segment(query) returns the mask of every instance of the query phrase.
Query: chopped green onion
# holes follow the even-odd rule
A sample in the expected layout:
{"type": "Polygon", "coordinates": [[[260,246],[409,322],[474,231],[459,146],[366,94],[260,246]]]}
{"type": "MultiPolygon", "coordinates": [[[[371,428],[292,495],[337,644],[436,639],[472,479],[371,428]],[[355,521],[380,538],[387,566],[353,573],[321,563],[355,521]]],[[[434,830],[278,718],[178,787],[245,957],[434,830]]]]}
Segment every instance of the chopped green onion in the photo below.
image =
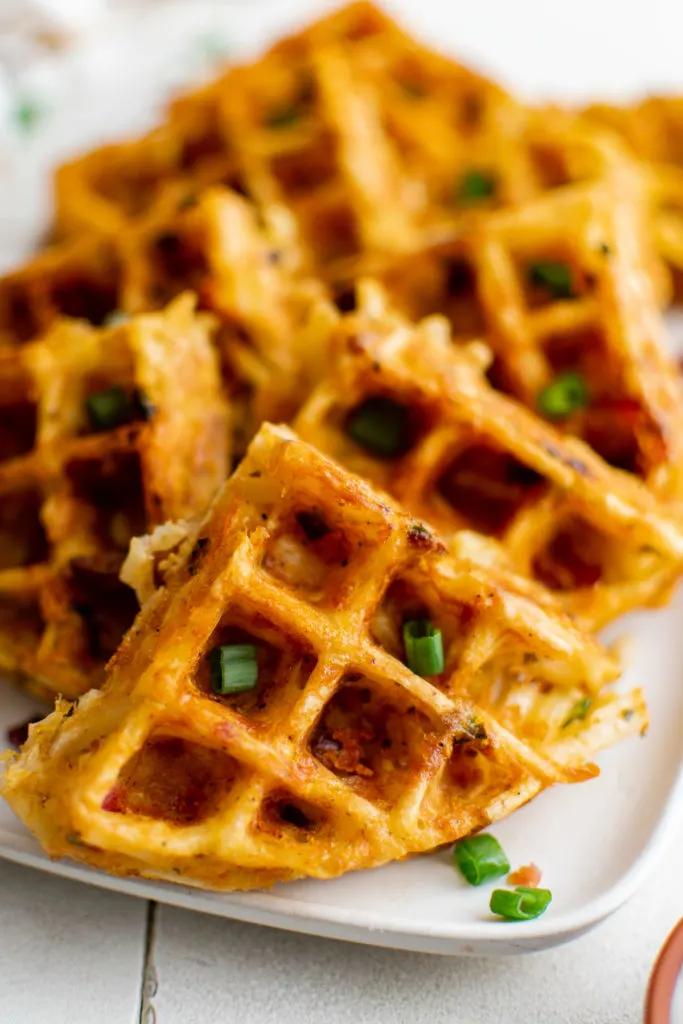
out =
{"type": "Polygon", "coordinates": [[[590,400],[590,394],[587,386],[582,376],[576,371],[566,371],[558,376],[538,393],[538,408],[543,415],[551,419],[565,419],[575,412],[586,407],[590,400]]]}
{"type": "Polygon", "coordinates": [[[496,189],[496,181],[492,176],[480,171],[471,171],[463,177],[456,187],[455,195],[456,201],[462,204],[472,204],[489,198],[495,195],[496,189]]]}
{"type": "Polygon", "coordinates": [[[301,116],[300,111],[295,107],[284,107],[274,110],[267,114],[264,120],[265,125],[269,128],[274,129],[280,129],[292,127],[300,120],[301,116]]]}
{"type": "Polygon", "coordinates": [[[466,880],[470,885],[477,886],[485,882],[508,874],[510,870],[510,864],[506,855],[496,838],[487,832],[458,841],[454,848],[454,862],[466,880]]]}
{"type": "Polygon", "coordinates": [[[574,705],[565,721],[563,723],[562,728],[566,728],[575,721],[584,720],[587,716],[589,710],[592,703],[592,697],[586,697],[574,705]]]}
{"type": "Polygon", "coordinates": [[[85,401],[86,408],[91,428],[96,431],[109,430],[128,422],[133,417],[133,410],[131,398],[124,389],[118,386],[114,386],[88,396],[85,401]]]}
{"type": "Polygon", "coordinates": [[[26,133],[31,132],[44,113],[40,105],[30,99],[26,98],[19,102],[14,112],[15,119],[20,129],[26,133]]]}
{"type": "Polygon", "coordinates": [[[557,261],[540,261],[529,266],[528,270],[529,280],[532,285],[548,292],[556,298],[575,298],[575,293],[573,285],[571,269],[567,264],[557,261]]]}
{"type": "Polygon", "coordinates": [[[104,327],[112,327],[120,325],[130,320],[130,314],[127,313],[121,310],[116,309],[107,314],[102,323],[104,327]]]}
{"type": "Polygon", "coordinates": [[[552,894],[548,889],[533,888],[518,886],[513,890],[497,889],[493,891],[490,901],[490,910],[495,914],[508,920],[531,920],[537,918],[546,910],[552,899],[552,894]]]}
{"type": "Polygon", "coordinates": [[[396,456],[406,450],[409,440],[409,414],[407,409],[388,398],[380,397],[371,397],[353,410],[347,422],[347,432],[355,442],[377,456],[384,457],[396,456]]]}
{"type": "Polygon", "coordinates": [[[209,655],[211,686],[214,693],[221,694],[229,694],[245,692],[255,688],[258,680],[258,666],[256,660],[256,650],[254,646],[249,644],[235,644],[213,648],[209,655]]]}
{"type": "Polygon", "coordinates": [[[441,631],[428,620],[412,620],[405,623],[403,627],[403,635],[406,663],[413,673],[424,677],[436,675],[442,672],[444,668],[444,660],[442,636],[441,631]]]}

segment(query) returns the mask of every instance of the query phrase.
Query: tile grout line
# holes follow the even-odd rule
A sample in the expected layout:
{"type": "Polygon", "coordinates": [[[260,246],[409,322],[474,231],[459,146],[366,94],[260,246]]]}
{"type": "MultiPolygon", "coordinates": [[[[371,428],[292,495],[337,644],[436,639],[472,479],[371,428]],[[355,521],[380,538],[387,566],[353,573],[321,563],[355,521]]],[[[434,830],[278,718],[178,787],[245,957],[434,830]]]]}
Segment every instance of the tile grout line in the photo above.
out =
{"type": "Polygon", "coordinates": [[[140,992],[138,1024],[156,1024],[157,1018],[155,1008],[152,1001],[157,993],[158,982],[154,959],[154,952],[158,904],[154,901],[149,901],[147,908],[145,936],[145,946],[143,959],[140,992]]]}

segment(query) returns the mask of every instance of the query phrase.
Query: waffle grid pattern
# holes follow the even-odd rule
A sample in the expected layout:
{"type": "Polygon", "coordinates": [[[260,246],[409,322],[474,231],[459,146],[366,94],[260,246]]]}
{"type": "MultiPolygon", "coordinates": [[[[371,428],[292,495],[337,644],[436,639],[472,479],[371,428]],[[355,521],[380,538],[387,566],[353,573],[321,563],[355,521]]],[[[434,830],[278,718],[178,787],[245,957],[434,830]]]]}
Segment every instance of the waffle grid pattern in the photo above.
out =
{"type": "Polygon", "coordinates": [[[340,357],[297,415],[294,428],[305,439],[395,497],[416,516],[423,517],[448,538],[457,538],[458,531],[470,529],[500,542],[499,559],[556,591],[568,608],[593,628],[632,608],[654,600],[676,576],[683,543],[667,512],[642,484],[628,474],[608,467],[577,439],[564,436],[488,385],[484,376],[487,354],[483,346],[453,347],[446,322],[440,317],[429,318],[416,327],[384,316],[381,295],[370,282],[361,301],[365,309],[342,322],[338,339],[340,357]],[[393,458],[374,454],[351,438],[348,425],[355,410],[378,398],[389,401],[404,412],[409,427],[405,445],[393,458]]]}
{"type": "Polygon", "coordinates": [[[205,322],[194,318],[194,300],[184,295],[163,314],[154,314],[103,331],[61,320],[43,340],[3,354],[0,363],[0,389],[4,448],[0,465],[3,528],[0,534],[3,668],[31,674],[45,690],[73,695],[90,687],[136,614],[134,594],[117,579],[131,537],[169,519],[195,514],[203,510],[227,472],[227,411],[220,393],[220,381],[205,322]],[[86,398],[109,387],[121,387],[129,396],[144,395],[144,405],[133,404],[126,422],[102,431],[88,422],[86,398]]]}
{"type": "Polygon", "coordinates": [[[599,695],[615,666],[562,617],[541,611],[520,594],[503,590],[482,570],[446,555],[428,531],[282,428],[264,427],[202,524],[190,533],[162,588],[147,604],[111,665],[108,686],[82,700],[74,714],[62,707],[34,731],[21,763],[9,768],[4,795],[21,810],[23,789],[37,770],[42,809],[32,823],[54,854],[64,850],[114,870],[171,875],[218,887],[246,887],[303,875],[325,877],[436,847],[510,812],[553,781],[579,781],[595,772],[586,758],[599,745],[644,724],[641,698],[632,693],[627,717],[623,698],[599,695]],[[563,718],[584,678],[595,689],[599,713],[593,725],[557,726],[543,744],[525,743],[499,724],[481,681],[503,648],[510,675],[533,663],[534,687],[557,692],[563,718]],[[399,584],[413,594],[403,611],[426,606],[443,629],[447,669],[431,682],[413,675],[381,641],[401,621],[387,594],[399,584]],[[246,632],[257,646],[262,675],[256,694],[223,698],[206,692],[208,650],[246,632]],[[559,651],[573,667],[573,679],[552,676],[559,651]],[[324,522],[328,533],[299,528],[304,513],[324,522]],[[45,768],[52,763],[62,780],[56,793],[45,768]],[[480,691],[483,706],[473,701],[470,691],[480,691]]]}

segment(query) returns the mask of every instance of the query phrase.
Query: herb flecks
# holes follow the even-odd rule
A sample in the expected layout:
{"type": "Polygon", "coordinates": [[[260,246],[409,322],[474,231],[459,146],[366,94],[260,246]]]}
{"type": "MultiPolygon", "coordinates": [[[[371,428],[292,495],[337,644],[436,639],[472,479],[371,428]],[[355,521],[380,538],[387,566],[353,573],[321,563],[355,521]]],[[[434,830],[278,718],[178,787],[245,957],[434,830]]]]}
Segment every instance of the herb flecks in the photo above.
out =
{"type": "Polygon", "coordinates": [[[463,176],[461,180],[456,184],[455,199],[461,205],[473,205],[492,198],[496,195],[497,185],[494,176],[490,173],[478,170],[472,170],[463,176]]]}
{"type": "Polygon", "coordinates": [[[575,704],[562,725],[563,729],[575,722],[585,720],[589,712],[592,702],[592,697],[586,697],[575,704]]]}
{"type": "Polygon", "coordinates": [[[571,299],[576,298],[576,291],[574,285],[572,271],[568,264],[555,260],[541,260],[529,265],[527,269],[529,284],[537,290],[542,291],[555,298],[562,299],[571,299]]]}

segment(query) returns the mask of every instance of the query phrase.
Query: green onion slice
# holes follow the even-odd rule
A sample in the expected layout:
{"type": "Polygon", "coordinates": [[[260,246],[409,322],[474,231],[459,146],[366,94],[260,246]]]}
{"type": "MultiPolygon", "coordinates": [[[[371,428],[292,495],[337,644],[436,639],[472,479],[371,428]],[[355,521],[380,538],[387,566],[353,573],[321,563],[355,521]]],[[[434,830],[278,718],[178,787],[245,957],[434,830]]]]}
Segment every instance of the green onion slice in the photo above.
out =
{"type": "Polygon", "coordinates": [[[267,127],[273,129],[282,129],[291,127],[297,123],[301,118],[300,111],[295,107],[284,107],[273,110],[266,115],[264,122],[267,127]]]}
{"type": "Polygon", "coordinates": [[[582,376],[576,371],[566,371],[558,376],[538,393],[538,409],[546,417],[552,419],[565,419],[575,412],[586,407],[590,400],[590,394],[587,386],[582,376]]]}
{"type": "Polygon", "coordinates": [[[258,680],[258,666],[256,660],[256,648],[249,644],[235,644],[213,648],[209,656],[211,688],[215,694],[230,694],[246,692],[255,688],[258,680]]]}
{"type": "Polygon", "coordinates": [[[531,264],[528,269],[529,280],[532,285],[548,292],[556,298],[574,298],[576,294],[573,285],[571,268],[566,264],[559,261],[547,260],[531,264]]]}
{"type": "Polygon", "coordinates": [[[495,914],[508,920],[532,920],[544,913],[552,899],[551,890],[518,886],[513,890],[497,889],[493,891],[490,901],[490,910],[495,914]]]}
{"type": "Polygon", "coordinates": [[[121,386],[113,386],[88,396],[85,400],[85,404],[91,428],[96,431],[109,430],[128,422],[134,415],[133,406],[131,398],[121,386]]]}
{"type": "Polygon", "coordinates": [[[403,627],[403,635],[406,663],[413,673],[424,677],[436,675],[442,672],[444,668],[443,644],[441,630],[437,628],[428,620],[412,620],[406,622],[403,627]]]}
{"type": "Polygon", "coordinates": [[[357,444],[379,457],[392,457],[403,453],[409,445],[409,413],[407,408],[385,397],[377,396],[368,399],[351,412],[347,422],[347,433],[357,444]]]}
{"type": "Polygon", "coordinates": [[[477,886],[485,882],[508,874],[510,870],[510,863],[498,840],[487,832],[461,840],[454,846],[454,862],[466,880],[470,885],[477,886]]]}
{"type": "Polygon", "coordinates": [[[566,728],[575,721],[584,720],[587,716],[589,710],[592,703],[592,697],[586,697],[574,705],[565,721],[563,723],[562,728],[566,728]]]}
{"type": "Polygon", "coordinates": [[[496,182],[493,176],[481,171],[471,171],[464,176],[457,185],[455,196],[457,202],[464,204],[474,203],[493,197],[496,192],[496,182]]]}

